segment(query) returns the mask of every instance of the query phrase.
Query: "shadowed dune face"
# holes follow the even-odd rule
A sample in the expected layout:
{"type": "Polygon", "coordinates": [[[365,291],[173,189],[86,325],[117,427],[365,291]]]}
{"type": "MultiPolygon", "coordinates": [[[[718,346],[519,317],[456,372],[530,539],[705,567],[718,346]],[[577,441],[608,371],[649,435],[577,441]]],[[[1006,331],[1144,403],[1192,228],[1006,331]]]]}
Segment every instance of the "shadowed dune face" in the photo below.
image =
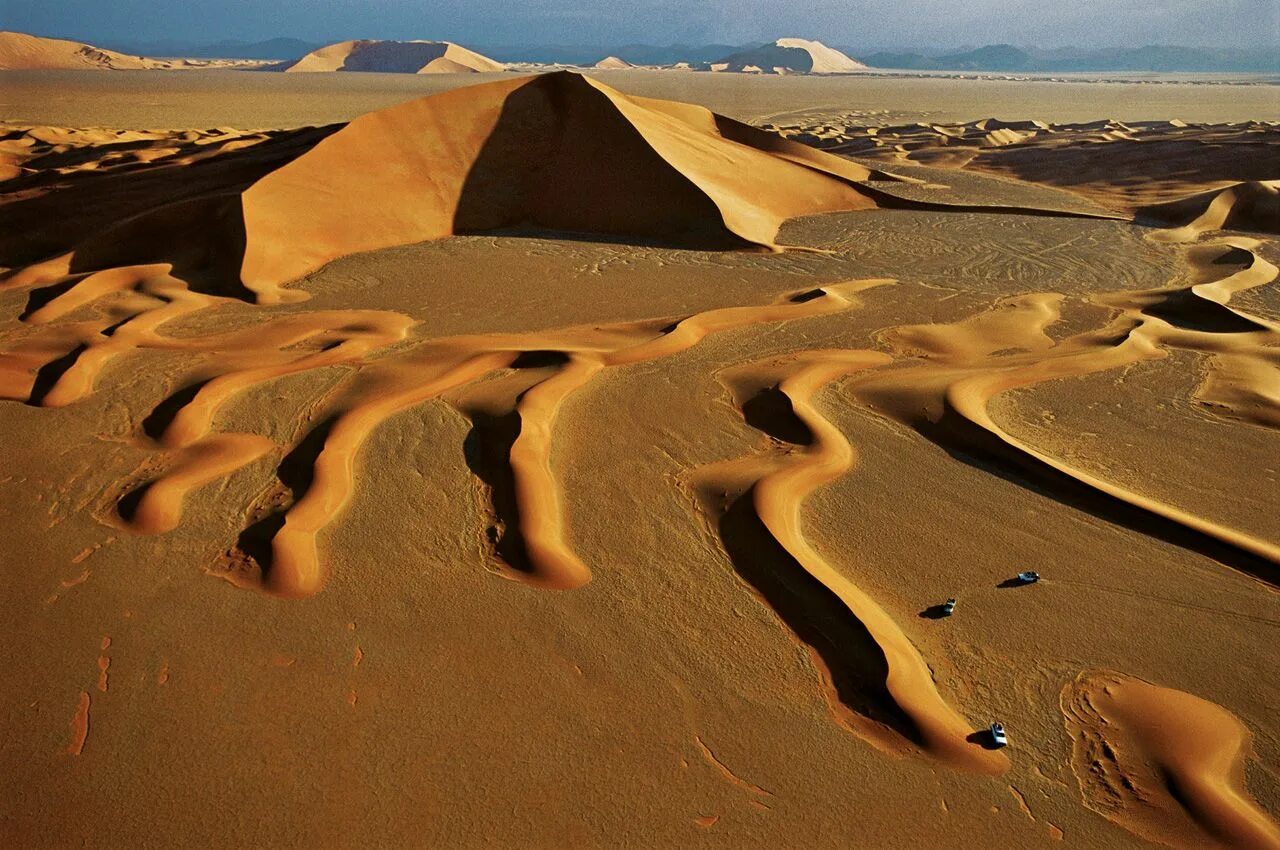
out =
{"type": "Polygon", "coordinates": [[[770,247],[783,220],[799,215],[843,209],[867,209],[875,204],[847,182],[711,133],[711,114],[696,107],[655,109],[578,75],[558,73],[444,93],[357,119],[308,155],[266,177],[244,194],[249,244],[242,275],[249,287],[293,280],[335,256],[462,233],[526,227],[656,239],[719,249],[752,243],[770,247]],[[691,113],[703,118],[701,127],[680,119],[691,113]],[[352,204],[331,204],[332,196],[351,198],[352,204]]]}
{"type": "MultiPolygon", "coordinates": [[[[1099,121],[1077,124],[1051,124],[1040,120],[1004,121],[992,118],[951,125],[925,123],[891,126],[858,126],[859,117],[830,114],[802,122],[765,125],[786,137],[826,150],[898,165],[913,163],[948,168],[960,168],[1060,187],[1109,208],[1139,213],[1166,224],[1191,212],[1199,216],[1217,192],[1242,183],[1240,206],[1244,209],[1275,195],[1265,189],[1280,171],[1280,125],[1263,119],[1232,124],[1190,124],[1180,121],[1099,121]]],[[[1274,233],[1279,215],[1273,208],[1268,212],[1237,220],[1235,227],[1274,233]]]]}
{"type": "Polygon", "coordinates": [[[794,38],[782,38],[773,43],[731,55],[711,65],[713,69],[739,72],[750,71],[769,73],[835,74],[864,70],[867,66],[852,59],[843,53],[816,41],[794,38]]]}
{"type": "Polygon", "coordinates": [[[286,72],[332,72],[429,73],[492,72],[504,70],[502,64],[450,42],[353,40],[336,43],[319,49],[279,68],[286,72]]]}
{"type": "MultiPolygon", "coordinates": [[[[207,196],[147,211],[81,243],[68,255],[27,270],[23,280],[132,264],[172,263],[185,276],[205,258],[218,258],[203,276],[223,277],[211,290],[225,292],[242,287],[264,303],[282,300],[281,287],[336,258],[354,253],[467,233],[514,228],[545,228],[720,249],[751,246],[773,248],[779,226],[789,218],[813,213],[874,208],[876,203],[851,181],[874,173],[832,157],[776,142],[697,107],[633,100],[585,77],[559,73],[456,90],[367,115],[338,130],[309,131],[210,165],[197,185],[207,196]],[[243,238],[239,274],[228,280],[232,243],[243,238]]],[[[176,174],[156,177],[159,198],[192,194],[176,174]]],[[[86,182],[86,194],[101,197],[116,187],[86,182]]],[[[77,203],[75,195],[46,203],[77,203]]]]}

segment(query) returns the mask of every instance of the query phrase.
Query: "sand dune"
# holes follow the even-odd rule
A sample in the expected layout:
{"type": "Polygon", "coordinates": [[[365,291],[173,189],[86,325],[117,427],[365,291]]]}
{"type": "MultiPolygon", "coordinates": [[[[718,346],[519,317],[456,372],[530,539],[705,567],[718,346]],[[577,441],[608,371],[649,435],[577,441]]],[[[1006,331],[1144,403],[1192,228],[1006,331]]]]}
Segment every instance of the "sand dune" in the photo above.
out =
{"type": "Polygon", "coordinates": [[[865,70],[867,66],[820,42],[796,38],[781,38],[770,44],[733,54],[710,64],[712,70],[736,72],[822,74],[836,74],[865,70]]]}
{"type": "Polygon", "coordinates": [[[165,59],[155,59],[129,55],[74,41],[36,36],[12,31],[0,31],[0,71],[9,70],[175,70],[205,68],[255,68],[266,64],[253,60],[165,59]]]}
{"type": "Polygon", "coordinates": [[[39,37],[16,32],[0,31],[0,70],[37,69],[67,69],[138,70],[150,67],[149,60],[93,47],[89,45],[67,40],[39,37]]]}
{"type": "Polygon", "coordinates": [[[604,58],[595,63],[593,67],[604,70],[617,70],[635,67],[630,63],[612,55],[604,58]]]}
{"type": "Polygon", "coordinates": [[[235,186],[134,218],[76,247],[72,252],[25,272],[19,280],[122,265],[172,261],[179,246],[186,266],[212,254],[243,257],[228,288],[242,286],[266,304],[289,296],[279,288],[339,256],[462,233],[526,227],[625,235],[723,247],[757,245],[773,249],[778,228],[785,219],[817,212],[874,208],[875,202],[851,181],[873,177],[873,171],[759,133],[699,108],[631,99],[585,77],[563,73],[490,84],[429,97],[358,119],[298,155],[237,193],[235,186]],[[404,180],[414,173],[431,179],[404,180]]]}
{"type": "MultiPolygon", "coordinates": [[[[790,138],[825,150],[899,164],[909,162],[952,168],[962,168],[1062,187],[1109,208],[1156,217],[1181,214],[1181,208],[1159,209],[1190,195],[1223,189],[1237,182],[1268,184],[1280,170],[1280,127],[1273,122],[1254,121],[1236,124],[1192,124],[1181,121],[1098,121],[1079,124],[1053,124],[1033,120],[1014,122],[985,119],[957,125],[922,124],[889,126],[859,126],[837,115],[815,123],[765,125],[790,138]]],[[[1258,187],[1247,190],[1252,198],[1258,187]]]]}
{"type": "Polygon", "coordinates": [[[430,41],[399,41],[353,40],[332,44],[309,53],[295,61],[279,65],[276,70],[295,73],[340,71],[420,74],[496,72],[504,70],[504,65],[453,43],[430,41]]]}
{"type": "Polygon", "coordinates": [[[1280,234],[1280,180],[1239,183],[1229,187],[1141,209],[1139,215],[1178,227],[1162,237],[1171,241],[1187,241],[1205,232],[1221,230],[1239,230],[1263,233],[1280,234]]]}
{"type": "Polygon", "coordinates": [[[1280,828],[1257,806],[1243,786],[1244,760],[1249,749],[1250,733],[1238,719],[1220,707],[1192,695],[1115,673],[1085,672],[1063,689],[1062,706],[1074,744],[1073,766],[1088,805],[1148,841],[1174,847],[1199,847],[1280,848],[1280,828]]]}

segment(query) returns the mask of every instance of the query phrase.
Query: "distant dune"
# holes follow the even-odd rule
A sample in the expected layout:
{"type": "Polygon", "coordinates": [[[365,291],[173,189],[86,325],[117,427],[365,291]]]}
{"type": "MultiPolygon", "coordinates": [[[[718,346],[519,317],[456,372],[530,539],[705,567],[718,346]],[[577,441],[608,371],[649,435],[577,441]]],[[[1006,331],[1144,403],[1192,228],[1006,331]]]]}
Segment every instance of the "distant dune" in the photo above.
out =
{"type": "Polygon", "coordinates": [[[0,70],[50,69],[139,70],[157,66],[154,60],[104,50],[79,42],[34,36],[18,32],[0,31],[0,70]]]}
{"type": "Polygon", "coordinates": [[[351,71],[394,73],[459,73],[494,72],[506,70],[503,64],[450,42],[353,40],[332,44],[309,53],[294,62],[281,66],[277,69],[288,72],[318,72],[351,71]]]}
{"type": "Polygon", "coordinates": [[[615,56],[610,55],[600,60],[593,65],[596,69],[616,70],[626,69],[636,67],[630,63],[615,56]]]}
{"type": "Polygon", "coordinates": [[[160,59],[141,57],[104,49],[80,42],[35,36],[11,31],[0,31],[0,70],[181,70],[203,68],[258,68],[262,64],[252,60],[160,59]]]}
{"type": "Polygon", "coordinates": [[[867,69],[865,65],[836,50],[816,41],[793,38],[781,38],[770,44],[733,54],[711,64],[711,69],[736,72],[829,74],[851,72],[867,69]]]}

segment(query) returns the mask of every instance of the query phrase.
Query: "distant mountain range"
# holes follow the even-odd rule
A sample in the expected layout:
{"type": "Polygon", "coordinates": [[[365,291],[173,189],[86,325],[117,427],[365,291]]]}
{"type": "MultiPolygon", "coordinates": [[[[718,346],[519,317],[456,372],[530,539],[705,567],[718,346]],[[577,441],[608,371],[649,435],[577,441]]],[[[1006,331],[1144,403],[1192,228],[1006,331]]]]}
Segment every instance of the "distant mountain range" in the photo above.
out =
{"type": "Polygon", "coordinates": [[[109,40],[102,42],[94,42],[114,50],[139,56],[162,57],[244,59],[283,60],[295,60],[326,45],[293,38],[280,37],[262,41],[252,42],[229,40],[207,43],[176,41],[158,41],[142,42],[109,40]]]}
{"type": "MultiPolygon", "coordinates": [[[[1246,49],[1167,46],[1091,49],[1071,47],[1051,49],[1023,48],[1003,43],[962,50],[869,51],[839,45],[835,48],[875,69],[1033,73],[1092,71],[1212,72],[1280,73],[1280,50],[1261,48],[1246,49]]],[[[761,49],[761,44],[746,45],[711,44],[662,46],[639,44],[626,45],[526,46],[466,45],[498,61],[590,66],[608,55],[634,65],[674,65],[681,62],[703,67],[740,53],[761,49]]],[[[135,55],[146,56],[240,59],[295,60],[325,45],[292,38],[276,38],[259,42],[221,41],[212,43],[107,41],[99,46],[135,55]]]]}
{"type": "Polygon", "coordinates": [[[1149,46],[1137,48],[1112,48],[1100,49],[1062,48],[1050,50],[1028,49],[1000,43],[969,50],[929,55],[912,52],[879,52],[860,56],[861,60],[872,67],[891,69],[957,71],[1020,72],[1127,71],[1176,72],[1280,72],[1280,51],[1260,49],[1195,48],[1172,46],[1149,46]]]}

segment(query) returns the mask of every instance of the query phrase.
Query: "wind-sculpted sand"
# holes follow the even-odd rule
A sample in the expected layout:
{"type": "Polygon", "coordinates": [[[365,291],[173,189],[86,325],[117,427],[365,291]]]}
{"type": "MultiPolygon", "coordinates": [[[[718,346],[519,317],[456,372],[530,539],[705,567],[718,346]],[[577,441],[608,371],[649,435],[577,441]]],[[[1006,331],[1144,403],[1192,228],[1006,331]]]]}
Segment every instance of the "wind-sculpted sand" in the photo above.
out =
{"type": "Polygon", "coordinates": [[[1280,828],[1252,801],[1244,787],[1244,766],[1251,734],[1239,720],[1217,705],[1183,692],[1158,686],[1117,673],[1088,671],[1063,688],[1062,707],[1073,742],[1073,766],[1087,805],[1146,840],[1173,847],[1201,847],[1280,848],[1280,828]]]}
{"type": "MultiPolygon", "coordinates": [[[[886,145],[863,163],[684,104],[633,97],[577,75],[555,74],[458,89],[333,126],[289,131],[11,129],[0,141],[0,458],[11,667],[4,772],[26,804],[0,809],[8,844],[146,843],[161,828],[221,845],[436,844],[835,846],[857,835],[873,846],[1028,846],[1055,837],[1084,846],[1277,846],[1273,653],[1280,557],[1273,514],[1280,398],[1274,179],[1222,159],[1161,186],[1133,182],[1129,160],[1080,187],[1046,166],[1017,181],[994,154],[1056,135],[1035,156],[1069,163],[1126,131],[1013,124],[934,129],[947,143],[886,145]],[[1003,721],[1011,744],[998,750],[986,728],[1003,721]]],[[[1270,155],[1271,129],[1199,128],[1215,149],[1229,142],[1270,155]]],[[[1146,128],[1153,149],[1193,129],[1146,128]]]]}
{"type": "Polygon", "coordinates": [[[941,699],[925,661],[894,621],[871,597],[825,560],[804,537],[800,509],[808,493],[850,472],[857,455],[843,435],[821,416],[810,400],[814,392],[837,377],[892,363],[891,357],[876,351],[807,351],[789,362],[737,368],[723,377],[751,422],[783,443],[797,444],[788,451],[719,464],[695,471],[690,479],[708,510],[713,511],[736,566],[767,602],[789,620],[799,617],[798,631],[815,652],[834,712],[857,733],[890,753],[919,748],[960,769],[983,773],[1002,773],[1009,765],[1002,753],[985,751],[974,739],[973,727],[941,699]]]}

